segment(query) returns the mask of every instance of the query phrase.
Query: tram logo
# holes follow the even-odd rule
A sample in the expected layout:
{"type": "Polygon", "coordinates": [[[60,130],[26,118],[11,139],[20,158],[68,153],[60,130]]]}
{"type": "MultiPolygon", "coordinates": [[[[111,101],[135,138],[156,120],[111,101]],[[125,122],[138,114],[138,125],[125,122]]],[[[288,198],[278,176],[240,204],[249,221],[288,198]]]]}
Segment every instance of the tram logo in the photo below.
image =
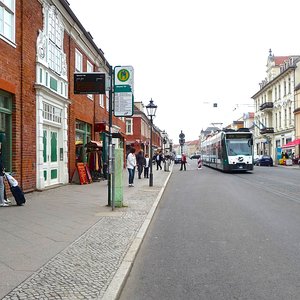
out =
{"type": "Polygon", "coordinates": [[[238,156],[238,161],[241,162],[245,159],[244,158],[240,156],[239,158],[238,156]]]}

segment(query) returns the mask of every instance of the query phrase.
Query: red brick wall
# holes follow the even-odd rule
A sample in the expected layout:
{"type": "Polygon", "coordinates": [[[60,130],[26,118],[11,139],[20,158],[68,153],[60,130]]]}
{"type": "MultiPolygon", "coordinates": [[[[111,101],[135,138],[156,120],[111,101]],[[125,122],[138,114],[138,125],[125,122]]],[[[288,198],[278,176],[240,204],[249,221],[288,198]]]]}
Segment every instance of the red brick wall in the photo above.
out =
{"type": "Polygon", "coordinates": [[[16,48],[10,45],[2,40],[0,40],[0,89],[4,90],[13,94],[12,134],[12,161],[12,171],[16,174],[16,178],[25,191],[31,190],[35,189],[36,183],[36,120],[35,115],[36,107],[35,102],[36,102],[34,86],[35,80],[35,68],[36,42],[38,29],[42,27],[42,11],[41,4],[37,1],[16,1],[16,48]]]}

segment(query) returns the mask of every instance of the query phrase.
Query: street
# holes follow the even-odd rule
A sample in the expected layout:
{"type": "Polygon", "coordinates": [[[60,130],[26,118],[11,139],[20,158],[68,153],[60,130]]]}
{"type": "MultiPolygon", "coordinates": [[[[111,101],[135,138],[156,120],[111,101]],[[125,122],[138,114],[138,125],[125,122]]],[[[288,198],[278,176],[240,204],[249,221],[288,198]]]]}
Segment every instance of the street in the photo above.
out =
{"type": "Polygon", "coordinates": [[[122,293],[120,299],[232,299],[299,299],[300,289],[300,230],[300,188],[299,184],[300,170],[281,167],[255,167],[254,172],[234,174],[223,173],[209,168],[196,169],[196,161],[189,160],[187,171],[179,171],[179,165],[174,166],[173,172],[144,240],[122,293]]]}

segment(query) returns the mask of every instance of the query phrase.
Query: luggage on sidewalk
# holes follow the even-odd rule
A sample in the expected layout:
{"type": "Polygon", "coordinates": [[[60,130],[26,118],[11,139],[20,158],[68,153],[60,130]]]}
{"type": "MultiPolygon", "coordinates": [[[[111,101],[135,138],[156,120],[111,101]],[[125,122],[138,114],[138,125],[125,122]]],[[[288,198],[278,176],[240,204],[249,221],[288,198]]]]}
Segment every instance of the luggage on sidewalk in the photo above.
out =
{"type": "Polygon", "coordinates": [[[19,186],[17,181],[9,174],[5,173],[5,178],[6,178],[8,183],[10,187],[11,192],[18,206],[19,206],[23,205],[26,201],[24,194],[22,190],[19,186]]]}

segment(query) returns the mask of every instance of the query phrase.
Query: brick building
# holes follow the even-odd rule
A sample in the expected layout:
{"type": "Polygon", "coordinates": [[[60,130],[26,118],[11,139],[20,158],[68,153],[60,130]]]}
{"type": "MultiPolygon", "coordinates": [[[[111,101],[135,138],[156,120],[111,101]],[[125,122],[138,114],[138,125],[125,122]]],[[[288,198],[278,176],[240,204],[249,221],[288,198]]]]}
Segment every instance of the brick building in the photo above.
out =
{"type": "MultiPolygon", "coordinates": [[[[41,189],[58,184],[65,184],[69,182],[76,167],[76,161],[87,161],[86,143],[96,140],[101,148],[101,158],[104,163],[107,156],[109,105],[108,95],[74,95],[73,72],[101,72],[108,73],[110,67],[102,52],[94,42],[90,33],[85,30],[65,0],[39,0],[23,1],[19,0],[5,1],[0,0],[0,123],[0,140],[3,146],[3,154],[6,170],[14,172],[17,179],[25,191],[41,189]]],[[[114,142],[123,148],[122,140],[125,129],[125,119],[113,117],[114,142]]]]}

